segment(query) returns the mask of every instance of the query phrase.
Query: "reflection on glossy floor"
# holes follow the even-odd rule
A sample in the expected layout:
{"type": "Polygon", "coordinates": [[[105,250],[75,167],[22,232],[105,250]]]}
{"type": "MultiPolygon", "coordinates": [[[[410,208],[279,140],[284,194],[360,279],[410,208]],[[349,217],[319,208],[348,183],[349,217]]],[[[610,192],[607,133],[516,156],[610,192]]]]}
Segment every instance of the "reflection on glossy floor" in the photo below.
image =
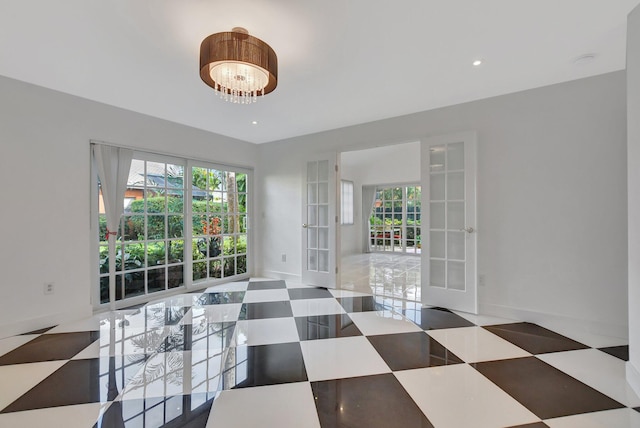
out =
{"type": "Polygon", "coordinates": [[[341,288],[347,290],[419,302],[421,298],[420,279],[420,256],[388,253],[370,253],[368,254],[358,254],[346,256],[342,258],[341,288]]]}
{"type": "Polygon", "coordinates": [[[102,314],[78,322],[0,340],[0,426],[7,427],[231,427],[291,428],[310,427],[454,427],[640,427],[640,400],[626,384],[624,367],[629,347],[600,338],[574,340],[532,324],[456,313],[440,308],[424,308],[417,302],[344,290],[327,290],[278,281],[255,280],[212,287],[202,293],[178,295],[135,309],[102,314]]]}

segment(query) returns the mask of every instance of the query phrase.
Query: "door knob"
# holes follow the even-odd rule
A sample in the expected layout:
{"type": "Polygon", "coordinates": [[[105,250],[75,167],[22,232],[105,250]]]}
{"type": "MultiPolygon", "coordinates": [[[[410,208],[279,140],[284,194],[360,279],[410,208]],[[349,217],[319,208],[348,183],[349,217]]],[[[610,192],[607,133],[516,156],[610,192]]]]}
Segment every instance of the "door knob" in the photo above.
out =
{"type": "Polygon", "coordinates": [[[307,228],[308,226],[308,224],[304,223],[306,224],[302,224],[303,229],[304,228],[307,228]]]}
{"type": "Polygon", "coordinates": [[[467,228],[460,229],[458,230],[463,231],[468,233],[472,233],[474,232],[474,228],[472,227],[465,227],[467,228]]]}

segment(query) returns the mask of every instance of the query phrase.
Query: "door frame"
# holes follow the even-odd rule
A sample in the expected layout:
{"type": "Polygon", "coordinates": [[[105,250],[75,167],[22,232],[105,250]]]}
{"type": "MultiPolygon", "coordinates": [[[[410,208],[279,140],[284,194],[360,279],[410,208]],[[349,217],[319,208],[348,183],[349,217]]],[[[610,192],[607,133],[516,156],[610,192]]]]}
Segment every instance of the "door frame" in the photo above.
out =
{"type": "Polygon", "coordinates": [[[318,286],[328,288],[338,288],[340,284],[340,255],[341,251],[340,244],[340,204],[341,200],[340,193],[340,154],[336,152],[326,152],[308,156],[304,161],[301,167],[302,196],[301,201],[301,280],[303,284],[318,286]],[[328,197],[327,201],[328,209],[328,272],[311,271],[307,269],[308,260],[307,255],[307,232],[308,198],[307,180],[308,176],[307,166],[309,162],[328,160],[328,197]]]}
{"type": "Polygon", "coordinates": [[[428,239],[422,239],[421,268],[421,288],[422,304],[432,306],[439,306],[475,314],[478,314],[477,233],[477,134],[474,130],[431,137],[421,139],[421,174],[422,196],[422,212],[427,214],[422,217],[422,235],[428,239]],[[465,186],[465,228],[473,228],[472,232],[466,234],[465,269],[465,291],[442,289],[430,286],[431,226],[430,183],[430,146],[464,142],[465,154],[464,158],[465,186]]]}

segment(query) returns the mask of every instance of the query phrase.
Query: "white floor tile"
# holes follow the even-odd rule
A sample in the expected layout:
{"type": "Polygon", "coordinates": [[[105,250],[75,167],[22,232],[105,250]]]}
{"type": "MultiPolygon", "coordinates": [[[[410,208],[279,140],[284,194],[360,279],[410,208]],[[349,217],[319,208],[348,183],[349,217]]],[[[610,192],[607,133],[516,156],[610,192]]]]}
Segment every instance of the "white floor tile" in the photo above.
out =
{"type": "Polygon", "coordinates": [[[111,403],[90,403],[88,404],[64,406],[3,414],[0,414],[0,426],[5,427],[38,427],[43,426],[73,428],[85,428],[93,426],[100,416],[111,403]]]}
{"type": "Polygon", "coordinates": [[[551,419],[543,421],[551,428],[640,428],[640,413],[631,409],[615,409],[617,410],[602,411],[551,419]]]}
{"type": "Polygon", "coordinates": [[[354,291],[343,289],[332,289],[328,291],[330,291],[334,297],[338,298],[345,297],[354,297],[367,296],[371,296],[371,293],[366,293],[354,291]]]}
{"type": "Polygon", "coordinates": [[[619,359],[596,349],[581,350],[543,354],[536,356],[540,359],[621,403],[630,407],[640,407],[640,399],[634,392],[626,381],[625,361],[619,359]]]}
{"type": "MultiPolygon", "coordinates": [[[[43,380],[66,363],[66,360],[43,362],[0,366],[0,411],[43,380]]],[[[0,426],[15,426],[13,425],[4,425],[0,424],[0,426]]]]}
{"type": "Polygon", "coordinates": [[[242,345],[254,346],[258,345],[295,342],[299,341],[299,338],[294,318],[279,318],[252,320],[246,320],[238,321],[235,328],[234,339],[235,346],[242,345]]]}
{"type": "Polygon", "coordinates": [[[427,416],[435,427],[462,427],[487,428],[504,427],[541,421],[536,416],[501,389],[468,365],[464,364],[403,371],[393,373],[417,404],[427,416]]]}
{"type": "Polygon", "coordinates": [[[129,355],[150,354],[156,352],[161,345],[164,339],[170,331],[170,327],[166,327],[154,329],[147,329],[136,327],[131,328],[115,329],[101,331],[100,338],[72,358],[75,360],[101,357],[108,356],[129,355]]]}
{"type": "Polygon", "coordinates": [[[414,332],[424,332],[421,328],[398,313],[390,311],[372,311],[368,312],[351,313],[349,316],[364,335],[375,335],[414,332]]]}
{"type": "Polygon", "coordinates": [[[426,332],[428,334],[463,360],[468,363],[530,356],[531,354],[505,340],[482,328],[473,326],[475,327],[470,327],[430,330],[426,332]]]}
{"type": "Polygon", "coordinates": [[[247,291],[244,297],[243,303],[267,302],[282,301],[289,301],[289,295],[286,289],[268,289],[266,290],[253,290],[247,291]]]}
{"type": "Polygon", "coordinates": [[[298,288],[315,288],[315,287],[301,283],[302,282],[292,281],[286,281],[286,285],[287,289],[298,288]]]}
{"type": "Polygon", "coordinates": [[[217,285],[209,287],[203,293],[216,293],[223,292],[242,291],[246,291],[248,286],[249,281],[240,281],[238,282],[234,282],[217,285]]]}
{"type": "Polygon", "coordinates": [[[319,299],[306,299],[292,300],[291,303],[292,311],[294,316],[309,316],[331,314],[341,314],[345,312],[341,305],[333,298],[323,298],[319,299]]]}
{"type": "Polygon", "coordinates": [[[364,336],[357,337],[304,341],[300,343],[309,380],[314,381],[387,373],[391,371],[370,343],[364,336]]]}
{"type": "Polygon", "coordinates": [[[192,306],[196,304],[202,293],[189,293],[187,294],[181,294],[168,297],[161,299],[154,300],[149,302],[147,306],[161,305],[175,307],[187,307],[192,306]]]}
{"type": "Polygon", "coordinates": [[[477,325],[482,326],[494,325],[503,324],[513,323],[519,321],[504,318],[496,317],[485,315],[481,315],[471,314],[459,311],[451,311],[477,325]]]}
{"type": "Polygon", "coordinates": [[[308,382],[297,383],[230,390],[223,391],[213,404],[208,422],[207,428],[253,427],[270,428],[319,428],[320,426],[310,385],[308,382]]]}
{"type": "Polygon", "coordinates": [[[151,357],[125,387],[119,398],[125,400],[148,398],[188,394],[199,392],[215,392],[218,388],[223,354],[213,350],[198,350],[194,351],[159,353],[151,357]]]}
{"type": "Polygon", "coordinates": [[[628,338],[605,336],[583,331],[570,331],[564,332],[551,328],[556,332],[567,336],[574,340],[594,348],[598,348],[629,345],[628,338]]]}
{"type": "Polygon", "coordinates": [[[37,335],[28,335],[14,336],[3,339],[0,340],[0,356],[5,354],[17,348],[38,337],[40,335],[36,334],[37,335]]]}
{"type": "Polygon", "coordinates": [[[124,311],[117,311],[100,313],[88,318],[78,320],[67,323],[61,324],[46,332],[46,334],[50,334],[71,332],[104,330],[121,326],[126,319],[136,311],[133,310],[128,310],[124,311]]]}
{"type": "Polygon", "coordinates": [[[211,323],[234,322],[238,319],[242,305],[240,302],[236,304],[229,304],[211,305],[200,307],[192,307],[179,324],[184,325],[184,324],[211,323]]]}

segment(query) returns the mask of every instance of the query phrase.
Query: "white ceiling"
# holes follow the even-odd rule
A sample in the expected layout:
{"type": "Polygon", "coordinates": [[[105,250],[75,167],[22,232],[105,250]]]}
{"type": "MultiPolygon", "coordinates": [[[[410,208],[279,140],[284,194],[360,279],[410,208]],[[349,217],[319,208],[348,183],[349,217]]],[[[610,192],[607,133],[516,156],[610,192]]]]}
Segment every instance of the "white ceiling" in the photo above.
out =
{"type": "Polygon", "coordinates": [[[287,0],[0,0],[0,74],[49,88],[251,142],[262,143],[377,120],[609,72],[625,68],[626,16],[640,0],[345,0],[339,1],[287,0]],[[273,46],[279,58],[279,83],[275,91],[249,106],[226,103],[199,79],[199,42],[209,34],[230,30],[237,25],[273,46]],[[596,59],[586,64],[574,64],[576,57],[595,52],[596,59]],[[486,61],[478,68],[470,65],[477,57],[486,61]]]}

